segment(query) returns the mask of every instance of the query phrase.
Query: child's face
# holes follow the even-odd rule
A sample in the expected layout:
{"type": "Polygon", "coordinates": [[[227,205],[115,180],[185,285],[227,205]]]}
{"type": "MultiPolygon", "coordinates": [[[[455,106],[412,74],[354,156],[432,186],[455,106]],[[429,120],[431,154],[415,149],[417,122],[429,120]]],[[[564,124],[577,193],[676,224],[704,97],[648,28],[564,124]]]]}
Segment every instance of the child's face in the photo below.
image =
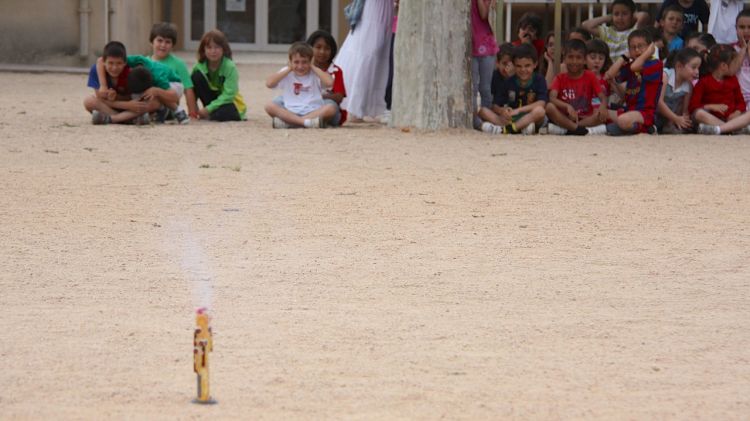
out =
{"type": "Polygon", "coordinates": [[[212,41],[209,41],[206,45],[204,51],[205,55],[209,62],[219,62],[222,58],[224,53],[223,48],[219,45],[212,41]]]}
{"type": "Polygon", "coordinates": [[[589,53],[586,57],[586,67],[593,72],[597,74],[601,74],[601,69],[603,68],[606,58],[604,54],[598,53],[589,53]]]}
{"type": "Polygon", "coordinates": [[[555,37],[553,36],[549,36],[546,42],[546,49],[550,56],[554,57],[555,51],[555,37]]]}
{"type": "Polygon", "coordinates": [[[675,70],[681,77],[683,79],[691,81],[697,79],[698,79],[700,70],[701,60],[699,57],[695,57],[684,64],[677,62],[675,65],[675,70]]]}
{"type": "Polygon", "coordinates": [[[104,62],[105,70],[108,75],[114,78],[119,77],[126,65],[126,63],[124,59],[120,57],[105,57],[104,62]]]}
{"type": "Polygon", "coordinates": [[[290,57],[290,63],[292,71],[296,74],[300,76],[305,75],[310,72],[311,67],[311,63],[309,58],[301,56],[300,54],[295,54],[290,57]]]}
{"type": "Polygon", "coordinates": [[[750,41],[750,17],[742,17],[737,20],[736,28],[738,39],[742,38],[746,41],[750,41]]]}
{"type": "Polygon", "coordinates": [[[571,50],[565,53],[564,61],[567,69],[567,71],[570,75],[577,76],[583,72],[584,68],[585,59],[583,51],[575,50],[571,50]]]}
{"type": "Polygon", "coordinates": [[[513,61],[511,56],[506,54],[502,56],[496,63],[496,68],[504,78],[508,78],[514,75],[514,66],[513,61]]]}
{"type": "Polygon", "coordinates": [[[173,47],[173,43],[171,39],[162,37],[160,36],[156,36],[152,43],[153,56],[158,60],[162,60],[166,58],[171,52],[173,47]]]}
{"type": "Polygon", "coordinates": [[[618,4],[613,7],[612,12],[612,23],[614,27],[618,31],[623,31],[632,27],[634,24],[633,14],[630,9],[626,5],[618,4]]]}
{"type": "Polygon", "coordinates": [[[680,33],[682,29],[684,19],[683,14],[675,11],[669,11],[661,19],[660,23],[665,33],[669,35],[676,35],[680,33]]]}
{"type": "Polygon", "coordinates": [[[325,40],[324,38],[318,38],[314,43],[312,47],[313,49],[313,61],[316,66],[323,68],[328,66],[331,61],[331,48],[325,40]]]}
{"type": "Polygon", "coordinates": [[[703,44],[700,42],[698,38],[693,38],[688,41],[687,46],[687,47],[695,49],[698,52],[702,54],[706,51],[707,51],[707,47],[703,44]]]}
{"type": "Polygon", "coordinates": [[[518,37],[521,41],[526,42],[535,40],[539,37],[536,31],[531,25],[524,26],[526,27],[519,28],[518,33],[518,37]]]}
{"type": "Polygon", "coordinates": [[[645,52],[649,45],[645,39],[640,37],[632,37],[628,43],[629,54],[630,58],[635,59],[645,52]]]}
{"type": "Polygon", "coordinates": [[[534,70],[536,66],[536,62],[529,58],[516,58],[514,61],[515,74],[519,81],[524,82],[528,82],[531,78],[533,74],[534,70]]]}

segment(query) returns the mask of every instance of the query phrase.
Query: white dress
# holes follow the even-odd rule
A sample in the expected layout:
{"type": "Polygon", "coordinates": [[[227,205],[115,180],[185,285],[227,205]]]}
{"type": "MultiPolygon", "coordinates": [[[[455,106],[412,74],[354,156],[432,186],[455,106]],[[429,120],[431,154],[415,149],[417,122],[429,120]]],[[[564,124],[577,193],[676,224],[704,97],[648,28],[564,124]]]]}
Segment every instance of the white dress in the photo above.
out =
{"type": "Polygon", "coordinates": [[[334,62],[342,69],[347,96],[342,103],[342,108],[347,110],[355,118],[380,116],[386,111],[385,94],[389,70],[390,41],[392,32],[393,0],[366,0],[363,9],[360,21],[349,33],[334,62]]]}

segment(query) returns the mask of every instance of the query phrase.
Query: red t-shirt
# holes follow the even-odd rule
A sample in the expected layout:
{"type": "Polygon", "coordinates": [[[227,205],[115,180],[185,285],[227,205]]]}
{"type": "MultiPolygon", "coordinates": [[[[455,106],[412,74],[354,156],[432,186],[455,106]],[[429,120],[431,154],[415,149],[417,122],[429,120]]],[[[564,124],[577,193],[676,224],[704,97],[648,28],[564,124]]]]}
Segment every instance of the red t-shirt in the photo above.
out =
{"type": "Polygon", "coordinates": [[[715,79],[712,74],[707,74],[701,78],[694,88],[689,105],[689,110],[691,114],[697,109],[709,104],[724,104],[728,106],[726,113],[712,112],[711,113],[724,120],[735,111],[746,112],[746,106],[737,77],[733,75],[726,77],[720,81],[715,79]]]}
{"type": "Polygon", "coordinates": [[[587,116],[593,114],[593,109],[591,105],[592,99],[598,96],[603,90],[597,76],[591,71],[585,69],[581,76],[575,79],[570,77],[568,73],[561,73],[556,76],[551,85],[550,91],[558,91],[557,97],[564,102],[570,104],[578,112],[579,116],[587,116]]]}
{"type": "MultiPolygon", "coordinates": [[[[333,77],[334,81],[332,88],[327,90],[328,93],[341,93],[346,98],[346,91],[344,83],[343,71],[335,64],[331,63],[331,64],[327,70],[327,72],[333,77]]],[[[346,121],[348,114],[347,110],[341,109],[341,119],[340,124],[342,124],[346,121]]]]}
{"type": "MultiPolygon", "coordinates": [[[[545,49],[545,44],[544,40],[538,39],[532,40],[532,44],[536,50],[538,58],[538,62],[542,62],[545,49]]],[[[517,46],[521,45],[524,41],[519,40],[512,41],[512,45],[517,46]]]]}

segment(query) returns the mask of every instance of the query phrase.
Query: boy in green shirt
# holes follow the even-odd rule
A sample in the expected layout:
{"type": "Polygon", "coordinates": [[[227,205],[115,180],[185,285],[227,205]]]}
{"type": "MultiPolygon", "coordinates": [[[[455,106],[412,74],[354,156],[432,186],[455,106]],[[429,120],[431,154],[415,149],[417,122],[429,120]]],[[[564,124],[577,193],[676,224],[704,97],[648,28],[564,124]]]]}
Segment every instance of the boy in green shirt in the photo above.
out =
{"type": "MultiPolygon", "coordinates": [[[[152,48],[151,60],[164,64],[175,72],[180,79],[183,86],[185,99],[190,117],[197,118],[197,110],[194,105],[196,100],[190,73],[184,61],[171,53],[177,42],[177,29],[174,24],[165,22],[156,23],[152,28],[149,38],[152,48]]],[[[189,122],[189,119],[181,120],[182,115],[178,110],[174,116],[183,124],[189,122]]]]}

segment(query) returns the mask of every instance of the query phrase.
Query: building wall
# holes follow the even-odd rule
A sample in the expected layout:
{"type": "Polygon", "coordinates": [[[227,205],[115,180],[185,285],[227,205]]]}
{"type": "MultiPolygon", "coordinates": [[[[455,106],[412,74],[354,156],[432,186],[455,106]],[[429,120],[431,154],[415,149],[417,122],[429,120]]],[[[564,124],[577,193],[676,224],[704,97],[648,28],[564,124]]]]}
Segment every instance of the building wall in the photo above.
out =
{"type": "Polygon", "coordinates": [[[7,63],[18,63],[27,64],[45,62],[49,64],[72,65],[80,64],[81,60],[78,55],[79,43],[79,27],[78,0],[2,0],[0,4],[0,61],[7,63]]]}

